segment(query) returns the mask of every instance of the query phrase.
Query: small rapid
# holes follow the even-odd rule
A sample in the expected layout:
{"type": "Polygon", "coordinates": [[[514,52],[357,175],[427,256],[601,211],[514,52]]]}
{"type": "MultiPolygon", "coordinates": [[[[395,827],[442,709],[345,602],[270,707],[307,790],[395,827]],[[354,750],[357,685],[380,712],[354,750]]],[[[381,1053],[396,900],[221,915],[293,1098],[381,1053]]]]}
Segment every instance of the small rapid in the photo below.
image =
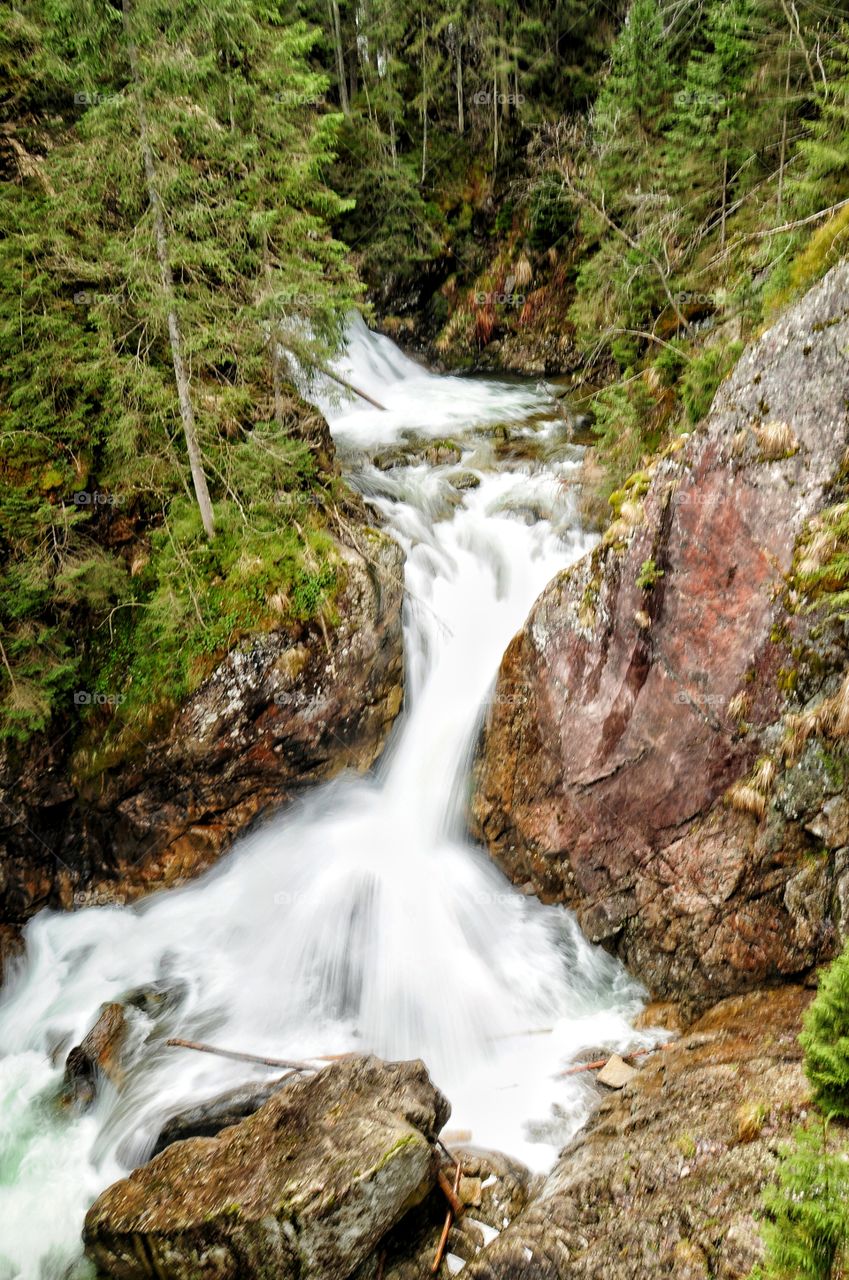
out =
{"type": "Polygon", "coordinates": [[[258,827],[199,881],[126,908],[92,907],[69,914],[43,912],[28,926],[26,957],[0,1005],[0,1280],[62,1280],[86,1273],[78,1240],[85,1211],[100,1189],[148,1156],[165,1117],[238,1082],[269,1077],[264,1069],[165,1047],[172,1034],[266,1055],[302,1058],[357,1049],[390,1058],[422,1057],[453,1106],[450,1128],[544,1170],[587,1115],[592,1091],[581,1077],[562,1077],[563,1066],[584,1048],[630,1044],[641,992],[615,961],[584,941],[571,915],[516,891],[464,833],[470,755],[501,654],[547,580],[591,546],[577,519],[573,485],[581,458],[545,389],[429,374],[356,319],[337,371],[386,405],[384,412],[347,397],[328,381],[311,392],[328,419],[347,475],[405,550],[406,705],[383,758],[370,777],[338,777],[258,827]],[[168,994],[156,1014],[134,1008],[125,1084],[119,1091],[105,1083],[87,1115],[59,1115],[54,1101],[64,1054],[94,1023],[100,1006],[148,983],[168,994]],[[445,440],[441,463],[424,460],[430,444],[445,440]]]}

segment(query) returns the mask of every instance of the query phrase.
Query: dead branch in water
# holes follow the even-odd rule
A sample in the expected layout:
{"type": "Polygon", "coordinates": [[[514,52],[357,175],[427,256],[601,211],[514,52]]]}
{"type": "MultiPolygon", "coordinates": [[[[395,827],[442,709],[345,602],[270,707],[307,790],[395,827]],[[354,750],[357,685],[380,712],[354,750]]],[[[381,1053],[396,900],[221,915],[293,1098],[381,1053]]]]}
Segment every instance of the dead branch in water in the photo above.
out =
{"type": "MultiPolygon", "coordinates": [[[[312,1063],[273,1058],[242,1052],[224,1049],[204,1043],[191,1041],[179,1038],[171,1038],[165,1041],[167,1046],[179,1047],[207,1053],[234,1060],[250,1062],[271,1067],[288,1069],[295,1072],[314,1072],[319,1069],[312,1063]]],[[[334,1059],[343,1057],[348,1055],[335,1055],[334,1059]]]]}
{"type": "MultiPolygon", "coordinates": [[[[589,1071],[603,1068],[612,1056],[609,1054],[602,1058],[568,1068],[558,1073],[558,1078],[569,1076],[589,1071]]],[[[628,1062],[628,1059],[641,1057],[663,1049],[666,1046],[662,1044],[640,1049],[621,1055],[624,1061],[628,1062]]]]}

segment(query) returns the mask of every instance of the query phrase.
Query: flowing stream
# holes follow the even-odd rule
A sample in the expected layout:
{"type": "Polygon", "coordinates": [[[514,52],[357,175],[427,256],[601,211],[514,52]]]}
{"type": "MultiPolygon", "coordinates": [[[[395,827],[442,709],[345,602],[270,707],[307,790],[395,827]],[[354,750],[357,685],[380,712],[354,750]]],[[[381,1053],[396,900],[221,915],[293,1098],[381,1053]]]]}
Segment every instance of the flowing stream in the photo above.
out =
{"type": "Polygon", "coordinates": [[[470,754],[501,654],[545,583],[592,545],[577,523],[572,486],[581,456],[546,388],[432,375],[355,319],[338,370],[387,406],[385,413],[339,393],[329,381],[311,392],[330,423],[344,468],[406,551],[406,706],[381,763],[369,778],[341,777],[262,825],[199,881],[128,907],[98,906],[63,915],[44,911],[28,926],[26,955],[0,1006],[0,1280],[57,1280],[89,1274],[80,1260],[80,1230],[86,1209],[101,1189],[147,1157],[165,1116],[244,1080],[269,1078],[268,1070],[163,1046],[175,1034],[257,1053],[301,1058],[356,1049],[391,1058],[422,1057],[453,1105],[449,1127],[477,1145],[497,1147],[543,1170],[586,1117],[593,1092],[584,1077],[557,1074],[581,1049],[635,1042],[629,1022],[640,1005],[640,992],[615,962],[583,940],[570,914],[520,894],[463,834],[470,754]],[[159,1000],[132,1011],[130,1061],[121,1091],[104,1082],[93,1108],[84,1115],[60,1114],[55,1099],[65,1053],[95,1022],[100,1006],[146,984],[158,984],[159,1000]]]}

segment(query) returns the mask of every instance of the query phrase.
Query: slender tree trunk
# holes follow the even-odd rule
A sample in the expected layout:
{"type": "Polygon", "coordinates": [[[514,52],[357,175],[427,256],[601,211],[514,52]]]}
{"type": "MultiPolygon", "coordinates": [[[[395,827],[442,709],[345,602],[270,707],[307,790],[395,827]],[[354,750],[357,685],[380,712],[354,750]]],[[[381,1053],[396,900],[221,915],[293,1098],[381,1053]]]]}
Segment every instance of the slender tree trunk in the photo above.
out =
{"type": "Polygon", "coordinates": [[[785,84],[785,99],[782,122],[777,199],[777,218],[780,223],[783,213],[783,202],[787,136],[788,108],[790,85],[791,63],[791,46],[788,40],[787,60],[785,84]]]}
{"type": "Polygon", "coordinates": [[[422,155],[421,182],[423,183],[426,175],[427,167],[428,121],[428,97],[426,47],[426,32],[424,12],[423,6],[420,11],[422,38],[422,96],[423,100],[422,111],[423,132],[422,143],[422,155]]]}
{"type": "Polygon", "coordinates": [[[725,130],[723,160],[722,193],[721,222],[720,244],[723,249],[726,241],[727,207],[728,164],[730,121],[730,104],[727,110],[725,130]]]}
{"type": "Polygon", "coordinates": [[[338,0],[328,0],[328,4],[336,62],[338,86],[342,111],[346,116],[350,114],[350,103],[348,95],[341,30],[341,22],[338,4],[338,0]]]}
{"type": "Polygon", "coordinates": [[[497,71],[493,71],[493,87],[492,91],[493,103],[493,161],[494,169],[497,169],[498,157],[498,146],[499,142],[498,131],[498,94],[497,71]]]}
{"type": "MultiPolygon", "coordinates": [[[[284,430],[282,363],[280,353],[280,332],[276,317],[272,317],[268,342],[272,379],[274,421],[280,431],[284,430]]],[[[267,231],[263,231],[263,263],[267,289],[270,296],[272,291],[272,276],[267,231]]]]}
{"type": "Polygon", "coordinates": [[[458,126],[458,132],[461,136],[465,132],[464,111],[463,82],[462,51],[461,41],[458,36],[456,51],[456,76],[457,98],[458,126]]]}
{"type": "Polygon", "coordinates": [[[138,116],[141,147],[149,201],[153,216],[156,250],[160,273],[161,288],[166,305],[168,330],[181,419],[195,492],[204,528],[208,538],[212,539],[215,534],[214,516],[197,437],[189,381],[183,358],[183,341],[177,313],[173,276],[170,264],[167,233],[162,203],[156,184],[156,174],[135,44],[131,29],[130,0],[122,0],[123,24],[138,116]]]}

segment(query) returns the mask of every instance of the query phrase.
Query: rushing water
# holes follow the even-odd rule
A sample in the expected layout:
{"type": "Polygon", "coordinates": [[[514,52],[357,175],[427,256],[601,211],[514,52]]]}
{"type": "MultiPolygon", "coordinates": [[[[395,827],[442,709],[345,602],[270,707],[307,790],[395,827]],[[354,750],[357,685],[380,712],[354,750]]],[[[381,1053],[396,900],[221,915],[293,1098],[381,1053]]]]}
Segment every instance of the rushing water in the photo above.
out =
{"type": "Polygon", "coordinates": [[[581,1048],[634,1041],[628,1020],[639,1006],[639,992],[615,962],[583,941],[569,913],[518,893],[462,833],[469,754],[500,656],[545,582],[589,547],[577,523],[571,486],[580,458],[544,389],[431,375],[355,321],[340,370],[387,406],[384,412],[340,396],[329,384],[312,392],[329,419],[345,468],[407,552],[405,623],[407,691],[405,712],[373,777],[336,779],[245,838],[203,880],[128,908],[92,907],[69,915],[44,912],[28,926],[26,961],[0,1009],[0,1280],[55,1280],[77,1274],[81,1220],[98,1191],[148,1155],[163,1118],[187,1104],[269,1071],[164,1046],[166,1036],[178,1035],[269,1055],[307,1057],[359,1048],[389,1057],[421,1056],[454,1105],[450,1125],[543,1169],[586,1116],[590,1093],[583,1078],[557,1075],[581,1048]],[[103,1003],[153,981],[174,993],[156,1018],[134,1010],[130,1064],[120,1093],[106,1083],[89,1114],[58,1116],[54,1100],[65,1049],[82,1038],[103,1003]],[[421,443],[448,436],[463,445],[462,462],[431,466],[421,460],[421,443]]]}

